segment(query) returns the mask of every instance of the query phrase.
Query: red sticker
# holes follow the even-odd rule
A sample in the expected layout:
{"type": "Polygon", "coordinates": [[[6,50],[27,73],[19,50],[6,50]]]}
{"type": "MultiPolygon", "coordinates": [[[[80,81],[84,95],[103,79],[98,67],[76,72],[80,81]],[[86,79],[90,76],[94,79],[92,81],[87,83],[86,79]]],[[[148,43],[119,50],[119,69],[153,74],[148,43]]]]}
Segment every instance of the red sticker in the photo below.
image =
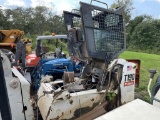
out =
{"type": "Polygon", "coordinates": [[[124,86],[127,86],[134,85],[134,81],[128,81],[130,82],[126,82],[125,81],[124,86]]]}

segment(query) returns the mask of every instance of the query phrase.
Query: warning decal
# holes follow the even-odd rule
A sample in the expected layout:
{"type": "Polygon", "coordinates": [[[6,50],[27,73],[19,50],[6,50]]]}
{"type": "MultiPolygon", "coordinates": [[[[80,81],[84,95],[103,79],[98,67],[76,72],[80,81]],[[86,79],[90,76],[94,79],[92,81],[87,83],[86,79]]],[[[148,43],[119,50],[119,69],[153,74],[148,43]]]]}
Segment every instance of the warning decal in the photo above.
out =
{"type": "Polygon", "coordinates": [[[134,80],[132,81],[124,82],[124,86],[127,86],[134,85],[134,80]]]}

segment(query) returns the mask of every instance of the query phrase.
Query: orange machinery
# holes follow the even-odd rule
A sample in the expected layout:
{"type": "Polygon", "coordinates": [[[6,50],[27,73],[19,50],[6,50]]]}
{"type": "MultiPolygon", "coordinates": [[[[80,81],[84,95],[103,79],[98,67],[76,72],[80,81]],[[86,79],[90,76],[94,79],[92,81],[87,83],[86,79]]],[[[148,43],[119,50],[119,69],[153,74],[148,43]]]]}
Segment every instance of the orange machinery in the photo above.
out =
{"type": "Polygon", "coordinates": [[[10,50],[15,53],[15,47],[17,42],[20,41],[20,40],[23,36],[24,35],[24,31],[22,31],[15,29],[11,29],[13,30],[0,30],[0,49],[6,49],[10,50]]]}

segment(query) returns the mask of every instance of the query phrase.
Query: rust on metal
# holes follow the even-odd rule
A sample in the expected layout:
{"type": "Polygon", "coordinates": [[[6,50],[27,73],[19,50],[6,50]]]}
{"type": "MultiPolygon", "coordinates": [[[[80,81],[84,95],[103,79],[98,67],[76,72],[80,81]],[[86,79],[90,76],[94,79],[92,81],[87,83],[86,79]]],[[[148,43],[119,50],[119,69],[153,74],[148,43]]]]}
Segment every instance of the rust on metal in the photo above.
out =
{"type": "Polygon", "coordinates": [[[100,116],[101,115],[102,115],[107,112],[106,109],[106,108],[108,104],[108,102],[106,101],[104,102],[100,105],[98,105],[91,111],[83,115],[76,119],[77,120],[92,120],[100,116]]]}
{"type": "Polygon", "coordinates": [[[63,77],[64,83],[70,83],[75,82],[74,79],[74,72],[64,72],[63,77]]]}
{"type": "Polygon", "coordinates": [[[69,103],[72,104],[73,102],[72,98],[70,101],[69,99],[69,103]]]}
{"type": "Polygon", "coordinates": [[[94,101],[94,99],[91,99],[91,101],[94,101]]]}

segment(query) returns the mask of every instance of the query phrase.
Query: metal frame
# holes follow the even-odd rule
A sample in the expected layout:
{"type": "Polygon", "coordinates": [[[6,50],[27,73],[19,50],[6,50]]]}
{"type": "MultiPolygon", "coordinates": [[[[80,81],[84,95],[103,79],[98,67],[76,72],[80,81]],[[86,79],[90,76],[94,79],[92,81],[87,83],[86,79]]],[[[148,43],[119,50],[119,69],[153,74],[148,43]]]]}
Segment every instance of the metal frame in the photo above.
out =
{"type": "Polygon", "coordinates": [[[73,23],[73,19],[72,21],[73,17],[76,17],[81,18],[81,15],[77,13],[70,12],[66,11],[63,11],[64,15],[64,21],[66,26],[66,30],[68,30],[67,26],[70,25],[72,25],[69,27],[73,28],[71,27],[76,27],[78,26],[74,26],[73,23]]]}
{"type": "Polygon", "coordinates": [[[124,39],[124,45],[122,49],[117,52],[113,53],[115,52],[103,51],[96,51],[95,47],[95,43],[93,42],[95,38],[94,39],[93,23],[93,19],[91,13],[93,9],[94,11],[94,9],[109,13],[110,13],[122,16],[123,14],[122,9],[118,9],[115,11],[110,10],[102,8],[92,5],[86,3],[80,2],[81,8],[81,10],[80,8],[82,20],[84,31],[84,35],[88,50],[88,53],[90,57],[100,59],[105,59],[104,56],[106,57],[106,53],[107,54],[109,58],[107,59],[113,59],[117,58],[119,54],[123,52],[125,49],[126,44],[125,39],[125,32],[124,21],[123,24],[123,28],[124,30],[123,29],[124,39]]]}
{"type": "Polygon", "coordinates": [[[4,76],[4,72],[2,64],[1,53],[0,55],[0,120],[2,117],[2,120],[12,120],[12,118],[10,106],[8,95],[6,84],[6,81],[4,76]]]}
{"type": "Polygon", "coordinates": [[[107,7],[108,10],[108,4],[107,4],[104,2],[103,2],[96,0],[91,0],[90,4],[92,4],[92,1],[95,1],[106,5],[107,7]]]}
{"type": "Polygon", "coordinates": [[[39,36],[35,39],[38,40],[44,40],[42,39],[52,40],[57,38],[58,40],[58,38],[61,39],[59,38],[63,39],[67,39],[67,35],[57,35],[53,36],[49,35],[51,36],[39,36]]]}
{"type": "MultiPolygon", "coordinates": [[[[34,116],[33,109],[31,104],[32,104],[30,100],[30,84],[15,67],[11,68],[11,64],[9,60],[5,54],[0,51],[1,55],[1,58],[3,58],[3,63],[2,61],[3,68],[4,69],[0,71],[0,73],[4,71],[5,84],[0,84],[0,89],[5,89],[0,91],[0,95],[2,95],[4,96],[2,97],[0,96],[0,100],[2,100],[2,99],[4,100],[0,102],[1,112],[2,120],[10,120],[14,119],[19,120],[30,120],[34,118],[34,116]],[[3,95],[7,92],[8,96],[8,97],[5,102],[5,99],[6,97],[3,95]],[[10,107],[9,107],[4,103],[9,102],[10,107]],[[1,92],[5,92],[2,94],[1,93],[1,92]],[[3,91],[6,90],[6,92],[3,91]],[[5,106],[5,110],[4,108],[5,106]],[[1,86],[2,85],[2,88],[1,86]],[[4,88],[5,87],[7,88],[4,88]]],[[[1,78],[0,83],[2,80],[1,78]]],[[[2,73],[1,75],[3,76],[2,73]]]]}
{"type": "Polygon", "coordinates": [[[66,11],[62,12],[64,13],[64,20],[67,33],[68,39],[67,48],[68,46],[68,51],[69,55],[75,55],[73,56],[81,59],[82,57],[84,60],[84,57],[88,57],[87,52],[85,46],[85,42],[83,38],[83,33],[81,28],[80,30],[82,23],[81,17],[80,13],[75,13],[66,11]]]}
{"type": "Polygon", "coordinates": [[[43,39],[48,40],[61,39],[67,39],[67,35],[56,35],[54,36],[51,35],[47,36],[39,36],[36,38],[37,42],[36,55],[39,56],[40,56],[41,50],[41,45],[40,47],[41,41],[41,40],[45,40],[43,39]]]}

